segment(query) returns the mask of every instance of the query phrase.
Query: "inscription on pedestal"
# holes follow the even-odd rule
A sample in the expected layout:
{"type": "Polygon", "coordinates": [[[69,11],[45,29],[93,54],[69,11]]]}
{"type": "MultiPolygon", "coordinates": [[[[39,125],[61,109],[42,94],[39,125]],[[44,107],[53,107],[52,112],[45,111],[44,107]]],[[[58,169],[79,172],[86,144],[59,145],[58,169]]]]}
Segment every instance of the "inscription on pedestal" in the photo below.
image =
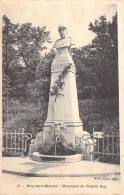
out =
{"type": "MultiPolygon", "coordinates": [[[[52,64],[51,68],[51,72],[54,72],[63,71],[64,68],[70,64],[68,63],[64,64],[52,64]]],[[[69,71],[73,72],[74,74],[76,72],[75,65],[73,64],[71,64],[69,71]]]]}

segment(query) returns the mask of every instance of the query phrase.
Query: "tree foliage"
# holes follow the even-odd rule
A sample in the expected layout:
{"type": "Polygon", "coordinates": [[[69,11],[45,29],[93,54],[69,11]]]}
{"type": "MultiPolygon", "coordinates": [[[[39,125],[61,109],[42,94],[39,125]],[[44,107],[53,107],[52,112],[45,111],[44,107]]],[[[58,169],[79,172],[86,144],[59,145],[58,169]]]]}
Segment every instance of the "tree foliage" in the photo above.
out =
{"type": "MultiPolygon", "coordinates": [[[[32,23],[18,24],[14,24],[5,16],[3,16],[3,45],[2,43],[3,51],[3,96],[8,91],[10,97],[15,98],[22,101],[48,101],[50,86],[51,73],[50,72],[52,61],[55,55],[54,51],[50,49],[50,52],[44,56],[42,55],[42,51],[47,48],[44,45],[45,42],[50,42],[50,32],[46,30],[46,26],[40,27],[32,27],[32,23]]],[[[89,30],[96,34],[96,37],[93,39],[91,44],[84,46],[80,48],[75,48],[71,49],[71,54],[75,63],[77,71],[76,77],[77,81],[78,97],[79,99],[110,98],[118,98],[118,49],[117,18],[117,14],[112,18],[112,22],[107,21],[106,16],[102,16],[97,20],[89,24],[89,30]]]]}
{"type": "MultiPolygon", "coordinates": [[[[41,104],[49,100],[51,73],[51,65],[56,53],[52,49],[44,57],[41,52],[46,49],[44,42],[50,42],[50,32],[46,31],[46,27],[33,27],[31,23],[19,24],[14,24],[5,16],[3,16],[2,41],[2,88],[3,102],[3,106],[6,114],[6,97],[10,97],[9,106],[11,107],[10,101],[15,106],[17,101],[21,105],[20,101],[25,103],[29,102],[38,102],[42,111],[41,116],[38,115],[39,109],[33,117],[25,118],[15,122],[15,126],[14,129],[18,130],[20,128],[24,127],[26,132],[32,133],[34,137],[42,128],[47,115],[47,108],[44,110],[41,104]]],[[[93,106],[96,102],[92,99],[103,99],[101,104],[105,106],[104,99],[109,99],[112,103],[111,99],[118,99],[118,43],[117,20],[117,14],[112,18],[112,22],[107,21],[106,17],[102,16],[97,20],[89,24],[89,30],[95,33],[96,37],[93,39],[91,44],[77,48],[72,48],[70,51],[76,66],[76,75],[77,85],[78,99],[83,100],[84,106],[79,103],[80,111],[80,116],[83,122],[85,131],[92,133],[93,128],[98,131],[117,132],[119,128],[118,113],[115,112],[111,106],[104,109],[104,114],[87,114],[81,109],[88,105],[88,101],[93,101],[93,106]],[[111,111],[109,116],[107,111],[111,111]]],[[[30,107],[29,113],[34,113],[34,108],[30,107]]],[[[117,111],[118,106],[116,106],[117,111]]]]}
{"type": "Polygon", "coordinates": [[[80,99],[90,98],[88,99],[97,98],[118,98],[118,45],[117,40],[118,36],[117,31],[117,14],[113,17],[112,22],[108,22],[105,16],[100,16],[99,20],[95,20],[95,22],[89,24],[89,30],[90,30],[97,35],[96,36],[92,41],[92,43],[86,46],[79,48],[80,49],[74,48],[72,51],[72,55],[74,60],[77,67],[77,76],[78,94],[80,99]]]}
{"type": "Polygon", "coordinates": [[[10,90],[11,87],[11,90],[10,97],[19,99],[22,101],[26,101],[28,100],[30,95],[31,95],[29,90],[28,92],[28,86],[31,82],[32,84],[37,79],[36,70],[40,63],[41,64],[42,64],[43,58],[41,54],[42,50],[47,49],[43,46],[45,42],[50,42],[50,33],[51,32],[47,31],[45,26],[41,27],[32,27],[31,23],[22,24],[22,25],[17,24],[17,25],[11,23],[11,21],[5,16],[3,16],[3,45],[2,43],[3,51],[3,83],[3,87],[4,95],[6,92],[6,88],[10,90]],[[6,84],[9,82],[9,86],[6,84]]]}

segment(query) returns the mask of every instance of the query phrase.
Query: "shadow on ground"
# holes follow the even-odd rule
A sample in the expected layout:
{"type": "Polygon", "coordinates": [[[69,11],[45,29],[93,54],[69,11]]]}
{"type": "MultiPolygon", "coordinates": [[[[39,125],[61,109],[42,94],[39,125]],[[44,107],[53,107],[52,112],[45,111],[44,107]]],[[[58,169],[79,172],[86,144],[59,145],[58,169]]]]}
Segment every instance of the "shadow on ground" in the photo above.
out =
{"type": "Polygon", "coordinates": [[[55,163],[51,162],[53,163],[49,162],[44,162],[46,163],[38,162],[24,162],[26,163],[22,163],[19,165],[23,165],[27,166],[28,165],[32,167],[32,168],[28,170],[31,172],[37,172],[41,170],[50,169],[56,167],[57,168],[58,167],[62,167],[64,164],[64,167],[69,165],[71,163],[55,163]]]}

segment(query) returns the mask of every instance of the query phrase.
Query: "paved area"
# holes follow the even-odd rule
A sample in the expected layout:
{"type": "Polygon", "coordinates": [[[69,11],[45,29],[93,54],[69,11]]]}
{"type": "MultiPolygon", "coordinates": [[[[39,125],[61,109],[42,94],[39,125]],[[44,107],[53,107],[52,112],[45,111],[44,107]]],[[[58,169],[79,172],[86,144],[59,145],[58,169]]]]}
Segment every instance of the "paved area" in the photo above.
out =
{"type": "Polygon", "coordinates": [[[83,191],[86,194],[101,194],[110,194],[110,192],[113,194],[120,194],[121,185],[120,178],[120,166],[117,165],[97,162],[84,161],[72,163],[60,163],[40,162],[34,161],[29,158],[18,158],[4,157],[2,160],[2,167],[3,171],[2,178],[2,187],[1,185],[2,194],[8,195],[8,193],[15,195],[20,195],[25,194],[23,195],[32,194],[30,195],[39,194],[84,194],[83,191]]]}
{"type": "Polygon", "coordinates": [[[2,162],[2,167],[3,173],[26,176],[41,177],[41,176],[46,177],[50,177],[48,176],[55,177],[65,177],[69,176],[69,177],[73,176],[84,177],[101,175],[102,176],[106,176],[112,174],[119,175],[120,171],[120,166],[118,165],[103,163],[98,162],[84,161],[72,163],[60,163],[53,162],[55,163],[45,162],[40,162],[34,161],[31,159],[27,157],[26,158],[12,157],[3,157],[2,162]]]}

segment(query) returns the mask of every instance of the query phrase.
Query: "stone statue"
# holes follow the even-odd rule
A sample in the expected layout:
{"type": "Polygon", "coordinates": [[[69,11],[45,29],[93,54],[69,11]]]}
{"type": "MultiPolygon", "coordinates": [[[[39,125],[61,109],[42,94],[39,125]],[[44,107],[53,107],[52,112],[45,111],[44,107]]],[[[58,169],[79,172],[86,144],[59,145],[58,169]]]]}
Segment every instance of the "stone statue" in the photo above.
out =
{"type": "Polygon", "coordinates": [[[73,44],[74,46],[72,39],[73,38],[67,37],[67,27],[64,25],[59,25],[58,30],[60,36],[60,40],[59,38],[58,40],[54,42],[53,47],[54,48],[57,50],[55,58],[53,61],[51,69],[52,70],[56,69],[57,70],[63,70],[63,68],[66,64],[67,67],[68,64],[72,64],[74,67],[74,63],[71,56],[69,52],[70,50],[70,48],[73,44]]]}

